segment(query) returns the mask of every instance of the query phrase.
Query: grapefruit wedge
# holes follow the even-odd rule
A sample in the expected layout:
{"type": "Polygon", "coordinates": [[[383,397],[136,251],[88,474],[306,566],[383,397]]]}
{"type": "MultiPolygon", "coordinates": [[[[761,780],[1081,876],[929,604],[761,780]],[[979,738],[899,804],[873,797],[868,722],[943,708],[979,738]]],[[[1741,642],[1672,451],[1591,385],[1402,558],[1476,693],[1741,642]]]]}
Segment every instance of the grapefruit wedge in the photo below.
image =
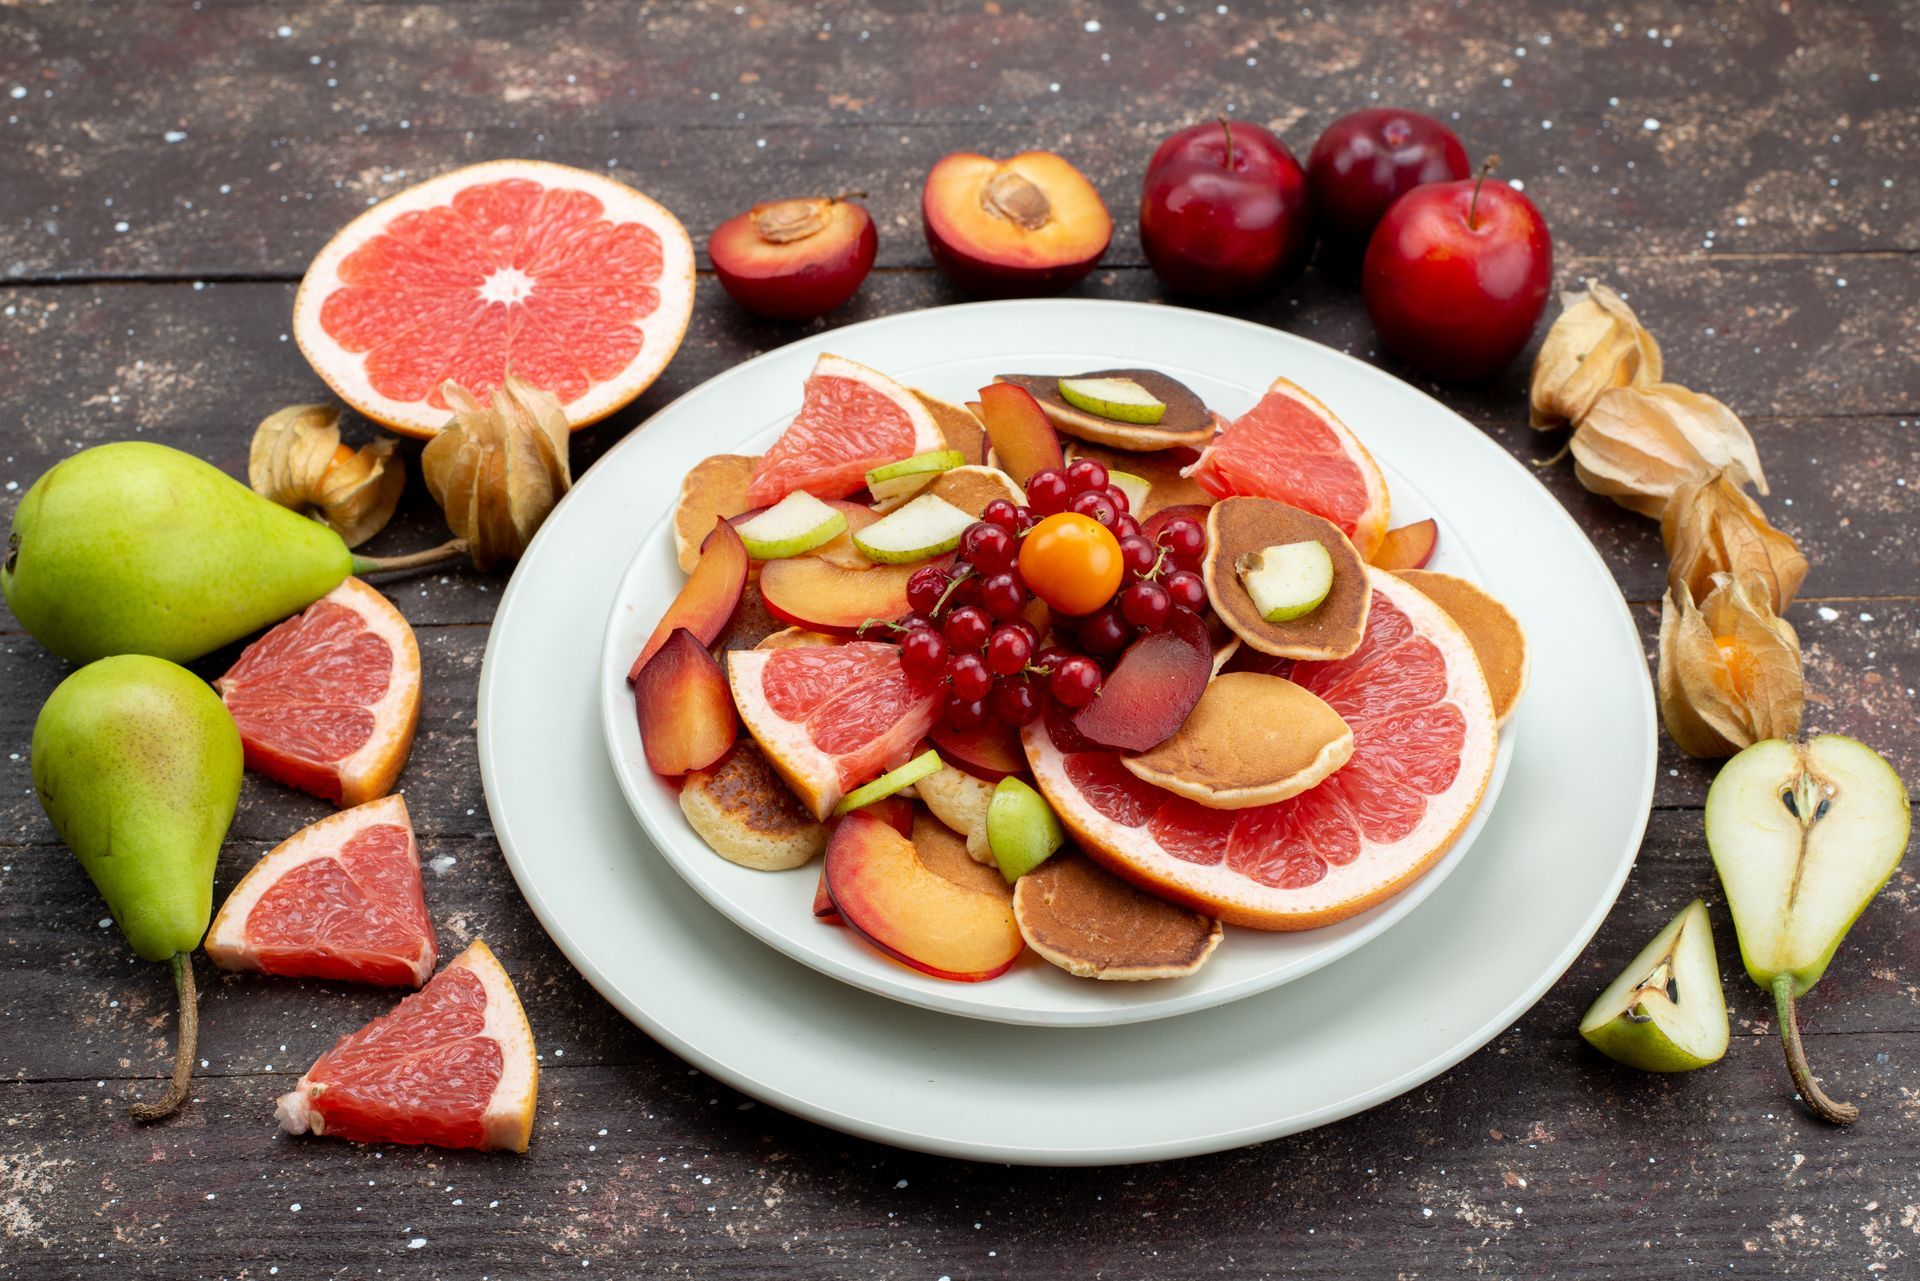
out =
{"type": "Polygon", "coordinates": [[[574,429],[596,422],[631,401],[657,378],[682,341],[694,298],[694,252],[681,222],[654,200],[601,174],[542,161],[500,160],[462,168],[407,189],[356,217],[319,251],[307,271],[294,303],[294,336],[310,364],[336,394],[366,416],[408,436],[432,437],[452,415],[441,385],[453,380],[485,402],[509,371],[558,397],[574,429]]]}
{"type": "Polygon", "coordinates": [[[421,990],[406,997],[392,1012],[339,1039],[276,1104],[276,1115],[285,1132],[335,1136],[357,1142],[392,1142],[458,1148],[525,1151],[530,1138],[537,1091],[538,1060],[531,1031],[510,978],[484,943],[478,939],[421,990]]]}
{"type": "Polygon", "coordinates": [[[203,946],[215,963],[227,969],[418,988],[433,973],[438,951],[425,903],[416,845],[404,799],[396,794],[332,815],[301,830],[263,857],[240,881],[216,915],[203,946]]]}
{"type": "Polygon", "coordinates": [[[1387,532],[1389,493],[1384,477],[1368,452],[1331,410],[1291,381],[1278,377],[1255,407],[1229,425],[1202,453],[1197,462],[1183,472],[1216,498],[1243,496],[1276,499],[1325,518],[1339,526],[1363,557],[1369,560],[1387,532]]]}
{"type": "Polygon", "coordinates": [[[854,642],[840,645],[735,652],[728,655],[728,675],[739,715],[766,757],[818,820],[824,821],[846,793],[905,762],[936,720],[942,694],[939,683],[910,679],[902,668],[897,645],[872,642],[854,642]]]}
{"type": "Polygon", "coordinates": [[[913,393],[880,372],[841,357],[823,353],[806,381],[802,410],[758,462],[745,495],[750,509],[770,506],[800,488],[823,500],[843,498],[866,487],[866,472],[884,464],[947,448],[946,440],[927,405],[913,393]]]}
{"type": "Polygon", "coordinates": [[[1212,809],[1134,777],[1115,754],[1093,747],[1056,714],[1034,722],[1022,733],[1037,783],[1065,825],[1096,860],[1147,890],[1234,924],[1269,930],[1310,929],[1352,916],[1404,889],[1448,850],[1477,806],[1492,770],[1496,741],[1494,712],[1486,681],[1466,635],[1440,608],[1393,574],[1368,569],[1374,595],[1362,645],[1344,660],[1284,664],[1280,673],[1330,706],[1351,728],[1354,749],[1348,763],[1316,786],[1288,799],[1246,809],[1212,809]]]}
{"type": "Polygon", "coordinates": [[[358,578],[349,578],[301,614],[279,624],[248,646],[227,673],[214,683],[239,728],[248,768],[344,807],[356,806],[389,793],[409,754],[418,719],[421,659],[411,626],[384,595],[358,578]]]}

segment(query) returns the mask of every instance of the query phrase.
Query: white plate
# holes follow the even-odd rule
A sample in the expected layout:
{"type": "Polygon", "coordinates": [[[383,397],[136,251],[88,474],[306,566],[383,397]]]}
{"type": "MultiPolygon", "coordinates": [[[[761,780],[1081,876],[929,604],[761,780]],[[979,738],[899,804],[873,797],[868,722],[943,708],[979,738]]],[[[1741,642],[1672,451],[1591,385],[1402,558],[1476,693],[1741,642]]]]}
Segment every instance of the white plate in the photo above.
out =
{"type": "Polygon", "coordinates": [[[1571,963],[1609,910],[1637,851],[1653,789],[1655,717],[1643,651],[1611,575],[1570,517],[1519,462],[1425,396],[1354,359],[1287,334],[1219,316],[1117,302],[1056,301],[960,306],[868,322],[808,339],[741,366],[797,384],[822,349],[886,368],[909,368],[931,351],[1154,351],[1160,360],[1249,384],[1281,371],[1331,400],[1448,515],[1479,561],[1484,582],[1518,611],[1533,644],[1532,687],[1515,720],[1528,749],[1513,759],[1507,791],[1459,870],[1387,935],[1314,975],[1230,1005],[1151,1025],[1056,1030],[954,1018],[884,999],[779,958],[710,908],[657,853],[625,807],[598,725],[600,628],[626,566],[672,498],[680,475],[713,447],[704,435],[725,402],[723,379],[689,394],[602,458],[548,521],[514,575],[492,627],[481,679],[477,738],[490,812],[510,866],[538,917],[569,959],[619,1010],[680,1056],[754,1098],[854,1135],[947,1155],[1018,1163],[1089,1164],[1164,1158],[1223,1149],[1320,1125],[1389,1099],[1448,1068],[1512,1024],[1571,963]]]}
{"type": "MultiPolygon", "coordinates": [[[[1028,951],[1009,973],[984,984],[958,983],[919,973],[886,957],[848,930],[817,921],[811,910],[820,872],[817,863],[775,874],[743,868],[716,855],[690,826],[678,806],[677,791],[647,768],[627,675],[632,661],[685,581],[677,563],[669,512],[647,534],[615,593],[606,623],[600,663],[601,723],[616,776],[632,810],[656,847],[701,896],[741,928],[793,959],[868,991],[948,1014],[1041,1026],[1098,1026],[1166,1017],[1224,1004],[1305,976],[1377,937],[1428,897],[1466,856],[1500,794],[1513,752],[1514,731],[1504,732],[1481,806],[1452,848],[1434,868],[1399,895],[1342,923],[1306,932],[1276,933],[1230,928],[1213,958],[1196,976],[1155,982],[1107,983],[1075,978],[1028,951]]],[[[1066,373],[1149,364],[1189,383],[1214,410],[1234,418],[1254,404],[1277,371],[1260,365],[1231,371],[1174,364],[1147,349],[1061,350],[1057,336],[1046,347],[1021,352],[997,337],[963,356],[883,367],[885,373],[954,402],[969,400],[997,374],[1016,370],[1066,373]]],[[[784,380],[779,365],[755,364],[708,384],[716,402],[695,410],[667,409],[645,428],[652,435],[694,431],[711,453],[761,453],[800,409],[801,382],[784,380]]],[[[1483,577],[1459,529],[1382,454],[1377,456],[1388,476],[1395,525],[1434,516],[1441,535],[1431,567],[1477,580],[1483,577]]],[[[1365,440],[1371,435],[1367,421],[1353,416],[1337,389],[1313,390],[1365,440]]],[[[1429,402],[1426,417],[1442,421],[1430,430],[1445,431],[1446,410],[1429,402]]]]}

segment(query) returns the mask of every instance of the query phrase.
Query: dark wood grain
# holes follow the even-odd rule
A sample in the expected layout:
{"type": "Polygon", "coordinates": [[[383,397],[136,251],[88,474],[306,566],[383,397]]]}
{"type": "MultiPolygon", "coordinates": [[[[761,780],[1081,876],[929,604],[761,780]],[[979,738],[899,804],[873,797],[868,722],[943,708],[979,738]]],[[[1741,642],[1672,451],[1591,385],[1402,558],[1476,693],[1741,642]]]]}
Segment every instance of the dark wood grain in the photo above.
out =
{"type": "MultiPolygon", "coordinates": [[[[1058,149],[1086,168],[1117,217],[1113,249],[1079,295],[1161,302],[1133,228],[1140,169],[1160,136],[1220,110],[1275,126],[1299,152],[1338,113],[1377,101],[1434,109],[1542,206],[1555,232],[1561,287],[1595,275],[1621,288],[1664,344],[1670,376],[1723,398],[1750,422],[1773,486],[1766,510],[1807,549],[1814,571],[1791,616],[1806,649],[1810,726],[1857,734],[1920,778],[1920,501],[1920,191],[1911,180],[1920,14],[1912,5],[1317,3],[650,4],[0,3],[0,517],[41,470],[85,445],[137,435],[187,449],[238,475],[253,423],[276,406],[325,396],[286,335],[294,285],[318,245],[372,200],[463,162],[523,154],[587,165],[642,186],[679,213],[699,244],[718,221],[768,195],[864,188],[881,230],[881,268],[842,312],[797,330],[748,320],[703,273],[685,347],[638,404],[574,441],[576,474],[681,392],[802,333],[961,299],[930,267],[916,211],[924,171],[948,150],[1058,149]]],[[[687,1067],[620,1018],[565,962],[519,896],[494,840],[477,776],[473,690],[502,576],[459,571],[384,583],[420,634],[426,690],[420,735],[404,778],[444,952],[484,934],[520,986],[543,1049],[542,1101],[533,1151],[520,1160],[287,1139],[274,1131],[271,1101],[323,1047],[388,1004],[378,991],[200,972],[206,988],[196,1103],[168,1126],[135,1129],[123,1105],[153,1091],[171,1030],[163,974],[131,957],[31,796],[26,753],[34,713],[67,669],[0,617],[0,1277],[644,1275],[955,1278],[1901,1276],[1920,1250],[1920,900],[1909,868],[1861,919],[1802,1014],[1826,1086],[1867,1113],[1851,1131],[1825,1129],[1791,1100],[1766,999],[1745,979],[1702,836],[1700,808],[1714,768],[1662,747],[1648,837],[1610,920],[1560,983],[1512,1029],[1453,1071],[1374,1111],[1287,1141],[1150,1167],[1061,1172],[951,1163],[852,1140],[754,1104],[687,1067]],[[1612,1066],[1572,1034],[1585,1005],[1646,938],[1696,895],[1712,908],[1735,1036],[1722,1064],[1672,1079],[1612,1066]]],[[[1601,550],[1652,649],[1664,561],[1655,526],[1582,491],[1564,461],[1537,473],[1601,550]]],[[[1318,269],[1240,314],[1384,365],[1350,281],[1318,269]]],[[[1486,388],[1430,389],[1523,461],[1546,461],[1562,443],[1524,426],[1525,360],[1486,388]]],[[[215,893],[325,805],[249,777],[215,893]]],[[[381,554],[437,542],[440,522],[416,477],[381,554]]]]}

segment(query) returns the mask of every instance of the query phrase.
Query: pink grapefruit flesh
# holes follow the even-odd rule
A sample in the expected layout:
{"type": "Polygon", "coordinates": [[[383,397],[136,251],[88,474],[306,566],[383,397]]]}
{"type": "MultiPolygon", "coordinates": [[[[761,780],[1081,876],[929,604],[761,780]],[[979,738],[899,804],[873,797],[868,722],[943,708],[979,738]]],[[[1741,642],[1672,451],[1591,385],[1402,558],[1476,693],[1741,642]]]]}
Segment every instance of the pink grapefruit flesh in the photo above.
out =
{"type": "Polygon", "coordinates": [[[806,383],[801,411],[758,462],[746,494],[749,508],[770,506],[800,488],[823,500],[844,498],[865,488],[867,471],[882,465],[946,447],[944,437],[927,407],[913,393],[877,371],[837,356],[821,355],[806,383]]]}

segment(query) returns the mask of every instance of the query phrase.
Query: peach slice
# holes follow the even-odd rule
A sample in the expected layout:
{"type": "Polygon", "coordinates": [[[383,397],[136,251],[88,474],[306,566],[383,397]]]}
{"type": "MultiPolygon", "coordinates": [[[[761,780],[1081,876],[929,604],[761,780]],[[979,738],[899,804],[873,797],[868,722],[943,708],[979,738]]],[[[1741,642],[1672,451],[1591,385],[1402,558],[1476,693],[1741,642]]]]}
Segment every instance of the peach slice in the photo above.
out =
{"type": "MultiPolygon", "coordinates": [[[[903,836],[914,838],[916,819],[920,812],[908,796],[893,794],[863,806],[865,812],[879,818],[903,836]]],[[[842,923],[828,893],[825,869],[823,865],[816,889],[812,907],[813,915],[825,922],[838,925],[842,923]]]]}
{"type": "Polygon", "coordinates": [[[929,740],[939,751],[943,761],[987,782],[997,782],[1003,777],[1026,772],[1027,762],[1018,729],[988,719],[972,729],[955,729],[944,724],[936,726],[928,735],[929,740]]]}
{"type": "Polygon", "coordinates": [[[1370,562],[1376,567],[1393,571],[1423,569],[1436,550],[1438,535],[1437,523],[1432,519],[1428,518],[1388,530],[1370,562]]]}
{"type": "Polygon", "coordinates": [[[998,467],[1007,473],[1015,483],[1023,487],[1034,474],[1044,469],[1059,469],[1065,464],[1058,434],[1033,395],[1023,388],[1007,383],[994,383],[980,390],[979,411],[998,467]]]}
{"type": "Polygon", "coordinates": [[[844,923],[881,951],[912,968],[940,978],[971,983],[991,979],[1009,970],[1025,947],[1008,901],[980,890],[966,888],[932,871],[920,858],[913,843],[880,819],[857,811],[841,821],[829,841],[824,868],[829,894],[844,923]]]}
{"type": "Polygon", "coordinates": [[[974,153],[953,153],[940,160],[928,175],[923,192],[922,209],[925,234],[935,263],[962,289],[981,297],[1025,297],[1059,292],[1082,278],[1102,259],[1112,235],[1112,219],[1094,187],[1074,166],[1056,154],[1034,151],[1002,161],[974,153]]]}
{"type": "Polygon", "coordinates": [[[771,614],[801,628],[835,635],[852,636],[869,620],[896,621],[911,612],[905,585],[919,564],[873,565],[863,569],[848,569],[823,557],[804,557],[767,563],[758,586],[771,614]]]}
{"type": "Polygon", "coordinates": [[[800,867],[825,850],[829,828],[811,815],[751,739],[741,741],[714,765],[688,774],[680,791],[679,804],[690,825],[716,853],[734,863],[757,870],[776,871],[800,867]]]}
{"type": "Polygon", "coordinates": [[[704,645],[714,643],[742,600],[750,562],[744,545],[731,525],[721,520],[705,538],[697,565],[634,661],[627,676],[630,683],[635,681],[644,667],[676,629],[686,628],[704,645]]]}
{"type": "Polygon", "coordinates": [[[830,311],[851,299],[866,277],[877,255],[877,232],[865,208],[837,197],[808,197],[765,202],[719,225],[709,240],[708,253],[723,288],[744,310],[771,320],[806,320],[830,311]]]}
{"type": "Polygon", "coordinates": [[[639,671],[632,683],[640,732],[649,767],[658,774],[676,776],[710,766],[727,752],[738,736],[739,723],[726,677],[704,643],[683,627],[677,628],[639,671]]]}
{"type": "Polygon", "coordinates": [[[946,441],[948,448],[960,451],[970,465],[984,465],[986,458],[986,439],[983,427],[976,415],[965,406],[946,401],[921,390],[910,388],[911,392],[928,410],[946,441]]]}
{"type": "Polygon", "coordinates": [[[1129,645],[1104,681],[1098,698],[1074,715],[1073,727],[1090,742],[1128,752],[1144,752],[1159,745],[1178,731],[1201,698],[1213,674],[1214,646],[1203,621],[1191,611],[1175,606],[1163,631],[1145,633],[1129,645]]]}
{"type": "Polygon", "coordinates": [[[1281,801],[1312,788],[1347,763],[1354,751],[1354,733],[1338,713],[1314,693],[1279,676],[1247,672],[1217,674],[1183,725],[1169,739],[1141,755],[1121,757],[1121,764],[1136,777],[1213,809],[1242,809],[1281,801]]]}
{"type": "Polygon", "coordinates": [[[704,458],[691,469],[683,480],[673,519],[677,557],[682,571],[691,574],[698,563],[701,547],[706,537],[720,520],[736,517],[748,511],[746,491],[759,457],[721,454],[704,458]]]}

